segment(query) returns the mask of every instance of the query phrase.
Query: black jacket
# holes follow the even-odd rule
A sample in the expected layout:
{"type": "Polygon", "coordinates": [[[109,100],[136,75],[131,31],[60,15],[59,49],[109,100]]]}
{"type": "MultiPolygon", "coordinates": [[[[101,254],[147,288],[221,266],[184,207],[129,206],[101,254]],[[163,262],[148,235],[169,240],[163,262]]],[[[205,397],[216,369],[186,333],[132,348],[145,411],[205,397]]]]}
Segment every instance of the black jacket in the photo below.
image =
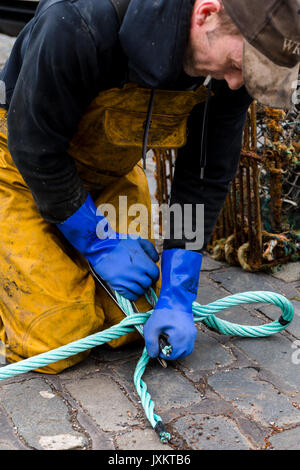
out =
{"type": "MultiPolygon", "coordinates": [[[[73,160],[67,153],[68,146],[82,116],[90,103],[101,90],[121,86],[128,81],[134,81],[145,87],[160,88],[185,89],[203,82],[203,78],[191,79],[182,72],[183,55],[188,36],[192,6],[192,0],[131,0],[121,27],[110,0],[41,0],[34,18],[18,36],[10,57],[0,75],[0,80],[5,81],[8,114],[9,148],[16,165],[32,192],[41,215],[50,223],[60,223],[74,213],[83,203],[86,197],[86,191],[79,177],[73,160]]],[[[201,138],[204,105],[198,105],[194,109],[188,123],[188,141],[186,146],[180,150],[177,160],[171,202],[201,204],[205,205],[205,243],[208,242],[238,164],[245,116],[251,99],[244,88],[234,92],[229,90],[225,81],[214,81],[213,86],[214,96],[210,102],[207,133],[207,160],[204,178],[200,181],[200,168],[201,138]]],[[[174,238],[165,242],[165,248],[184,247],[184,240],[176,240],[174,238]]]]}

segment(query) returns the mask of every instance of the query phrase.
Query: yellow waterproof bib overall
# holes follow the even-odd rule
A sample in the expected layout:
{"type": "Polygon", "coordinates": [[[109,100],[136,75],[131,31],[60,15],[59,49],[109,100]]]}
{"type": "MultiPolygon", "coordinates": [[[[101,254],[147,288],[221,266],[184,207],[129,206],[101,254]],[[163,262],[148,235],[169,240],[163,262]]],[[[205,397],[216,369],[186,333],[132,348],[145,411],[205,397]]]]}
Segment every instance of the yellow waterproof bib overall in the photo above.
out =
{"type": "MultiPolygon", "coordinates": [[[[107,328],[123,320],[123,314],[100,286],[96,285],[85,261],[63,237],[55,226],[46,222],[39,214],[31,193],[13,162],[7,146],[6,111],[0,109],[0,231],[1,235],[0,254],[0,340],[5,344],[7,361],[14,362],[47,351],[107,328]]],[[[119,196],[127,196],[127,205],[139,203],[147,206],[149,217],[141,223],[141,236],[148,233],[151,215],[150,198],[147,181],[143,170],[139,163],[150,94],[150,90],[140,88],[134,84],[129,84],[120,89],[111,89],[100,93],[88,108],[69,147],[69,153],[75,160],[79,174],[97,205],[105,203],[113,204],[118,215],[119,196]]],[[[149,148],[177,148],[184,145],[186,140],[186,122],[192,107],[206,99],[206,89],[201,87],[195,91],[156,91],[148,144],[149,148]]],[[[42,372],[57,373],[79,362],[87,356],[89,352],[85,352],[42,368],[42,372]]],[[[109,343],[113,347],[118,347],[138,338],[135,332],[109,343]]],[[[115,229],[121,232],[123,226],[128,224],[128,217],[125,213],[119,215],[115,229]]],[[[147,311],[150,307],[142,297],[137,303],[140,311],[147,311]]]]}

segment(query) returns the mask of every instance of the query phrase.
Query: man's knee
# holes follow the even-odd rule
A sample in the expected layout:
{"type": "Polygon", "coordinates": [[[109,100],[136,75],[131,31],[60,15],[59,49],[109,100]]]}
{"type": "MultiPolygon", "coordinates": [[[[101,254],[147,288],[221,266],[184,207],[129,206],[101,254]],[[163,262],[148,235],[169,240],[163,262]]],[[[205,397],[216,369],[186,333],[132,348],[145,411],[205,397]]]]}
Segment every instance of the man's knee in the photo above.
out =
{"type": "MultiPolygon", "coordinates": [[[[9,324],[4,320],[6,335],[5,341],[6,345],[6,357],[9,362],[13,362],[28,358],[55,349],[72,342],[86,337],[99,331],[103,328],[104,318],[104,314],[102,310],[98,308],[96,310],[94,302],[89,303],[78,300],[72,301],[67,305],[57,305],[33,318],[27,324],[24,320],[24,315],[19,315],[19,323],[9,324]]],[[[87,357],[90,352],[86,351],[69,357],[58,361],[35,370],[45,373],[58,373],[65,369],[78,363],[87,357]]]]}

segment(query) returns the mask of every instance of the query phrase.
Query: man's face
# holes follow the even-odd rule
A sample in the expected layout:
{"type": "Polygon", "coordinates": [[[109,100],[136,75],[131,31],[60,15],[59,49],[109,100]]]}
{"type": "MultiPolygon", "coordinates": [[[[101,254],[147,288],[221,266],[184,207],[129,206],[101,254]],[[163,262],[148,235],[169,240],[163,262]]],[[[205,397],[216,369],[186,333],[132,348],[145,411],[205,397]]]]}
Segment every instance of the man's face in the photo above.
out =
{"type": "Polygon", "coordinates": [[[188,45],[186,49],[184,61],[184,69],[187,74],[191,76],[211,76],[216,79],[220,80],[225,79],[232,90],[239,89],[244,83],[242,70],[243,50],[243,39],[242,35],[236,34],[223,33],[218,20],[218,15],[215,14],[208,17],[205,21],[201,22],[193,21],[191,27],[188,45]]]}

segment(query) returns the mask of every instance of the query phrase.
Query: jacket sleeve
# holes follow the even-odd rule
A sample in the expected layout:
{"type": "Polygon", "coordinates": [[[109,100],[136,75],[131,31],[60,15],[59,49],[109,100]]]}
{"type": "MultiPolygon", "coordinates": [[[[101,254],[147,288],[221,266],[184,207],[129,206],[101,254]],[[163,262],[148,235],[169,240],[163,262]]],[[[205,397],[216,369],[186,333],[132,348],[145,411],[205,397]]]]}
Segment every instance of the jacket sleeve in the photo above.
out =
{"type": "Polygon", "coordinates": [[[209,241],[228,192],[230,183],[236,173],[239,163],[243,132],[247,111],[252,100],[244,87],[236,91],[231,91],[225,81],[219,81],[213,80],[213,89],[214,95],[211,99],[208,114],[206,147],[207,151],[207,157],[203,179],[200,178],[200,169],[202,132],[204,113],[204,104],[197,105],[193,110],[188,122],[188,137],[187,144],[179,150],[175,166],[174,180],[172,184],[170,205],[179,205],[182,214],[188,214],[186,218],[182,217],[182,227],[179,232],[172,219],[170,225],[170,237],[164,240],[164,249],[177,248],[189,249],[201,252],[205,248],[209,241]],[[202,205],[204,212],[204,218],[201,218],[201,210],[197,214],[196,205],[202,205]],[[192,233],[197,234],[191,239],[192,233]]]}
{"type": "Polygon", "coordinates": [[[103,75],[99,58],[100,54],[90,30],[72,2],[58,2],[41,14],[33,21],[25,51],[22,44],[23,61],[9,107],[8,118],[8,144],[13,160],[32,193],[40,213],[47,221],[54,223],[62,222],[74,213],[83,203],[87,195],[72,158],[67,153],[69,143],[86,108],[100,90],[103,82],[103,75]]]}

